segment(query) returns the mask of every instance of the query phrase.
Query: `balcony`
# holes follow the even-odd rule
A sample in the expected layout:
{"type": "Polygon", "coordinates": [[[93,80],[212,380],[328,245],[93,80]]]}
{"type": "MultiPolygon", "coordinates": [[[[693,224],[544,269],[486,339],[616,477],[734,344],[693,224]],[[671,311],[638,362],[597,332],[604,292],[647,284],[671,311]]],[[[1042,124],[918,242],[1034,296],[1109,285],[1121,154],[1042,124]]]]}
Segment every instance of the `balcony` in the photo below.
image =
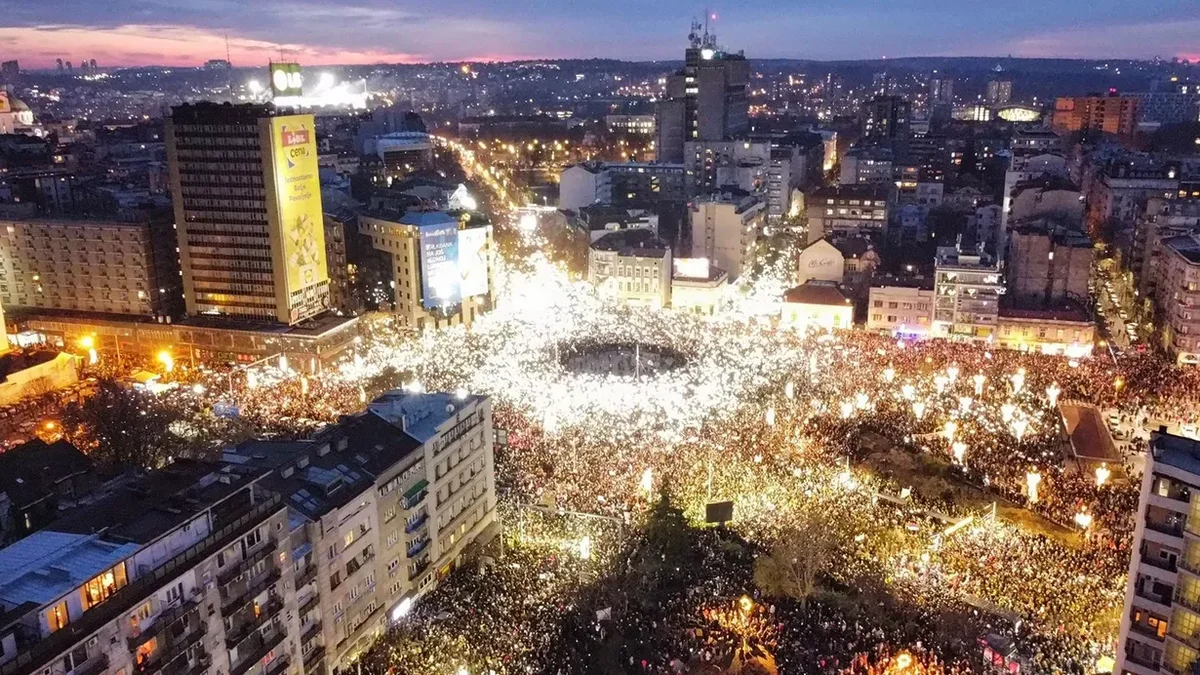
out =
{"type": "Polygon", "coordinates": [[[420,517],[412,521],[405,526],[405,534],[412,534],[428,523],[429,517],[427,513],[420,516],[420,517]]]}
{"type": "Polygon", "coordinates": [[[289,664],[289,659],[285,656],[279,656],[272,661],[264,670],[264,675],[279,675],[284,672],[285,672],[289,664]]]}
{"type": "Polygon", "coordinates": [[[303,656],[303,662],[305,670],[307,671],[314,667],[318,662],[322,660],[325,654],[325,648],[322,646],[318,646],[312,650],[307,654],[303,656]]]}
{"type": "Polygon", "coordinates": [[[244,591],[225,600],[221,607],[221,613],[227,616],[239,610],[254,597],[275,584],[280,578],[279,568],[271,567],[262,575],[260,579],[248,585],[244,591]]]}
{"type": "Polygon", "coordinates": [[[302,616],[318,606],[319,602],[319,596],[317,593],[313,593],[311,597],[302,604],[299,608],[299,615],[302,616]]]}
{"type": "Polygon", "coordinates": [[[1144,624],[1135,622],[1130,622],[1130,629],[1139,634],[1150,638],[1160,642],[1164,641],[1165,637],[1159,634],[1156,629],[1144,624]]]}
{"type": "Polygon", "coordinates": [[[107,670],[109,663],[109,656],[105,653],[100,653],[81,666],[73,669],[73,675],[97,675],[107,670]]]}
{"type": "Polygon", "coordinates": [[[156,675],[160,674],[173,675],[181,670],[176,663],[182,656],[186,662],[186,654],[189,648],[202,640],[206,631],[206,623],[202,622],[186,635],[160,646],[150,658],[135,667],[135,672],[147,675],[156,675]]]}
{"type": "Polygon", "coordinates": [[[1159,660],[1144,656],[1140,656],[1131,651],[1127,650],[1125,655],[1125,659],[1142,666],[1154,670],[1159,670],[1159,660]]]}
{"type": "Polygon", "coordinates": [[[431,541],[430,537],[426,537],[407,548],[407,557],[410,559],[414,558],[427,548],[431,541]]]}
{"type": "MultiPolygon", "coordinates": [[[[262,659],[283,641],[286,633],[282,630],[276,630],[268,637],[264,638],[260,635],[253,641],[248,641],[241,646],[253,648],[245,657],[238,660],[236,664],[231,667],[230,675],[242,675],[262,659]]],[[[276,659],[285,661],[287,659],[276,659]]],[[[243,650],[239,648],[239,653],[243,650]]]]}
{"type": "Polygon", "coordinates": [[[1173,573],[1177,571],[1177,566],[1175,563],[1155,557],[1143,554],[1140,559],[1142,564],[1150,566],[1173,573]]]}
{"type": "Polygon", "coordinates": [[[425,571],[430,566],[430,560],[427,558],[415,564],[411,569],[410,567],[409,581],[413,581],[425,571]]]}
{"type": "Polygon", "coordinates": [[[257,631],[279,613],[283,606],[282,600],[274,597],[263,607],[258,615],[242,623],[235,631],[227,633],[226,640],[227,649],[235,649],[253,633],[257,631]]]}
{"type": "Polygon", "coordinates": [[[427,480],[423,479],[403,494],[402,504],[406,510],[413,509],[423,501],[427,495],[427,488],[429,484],[427,480]]]}
{"type": "Polygon", "coordinates": [[[317,568],[316,564],[311,564],[298,574],[296,581],[296,587],[299,588],[312,582],[316,579],[317,572],[317,568]]]}
{"type": "Polygon", "coordinates": [[[269,557],[275,548],[273,538],[269,537],[259,544],[252,552],[240,561],[218,575],[218,584],[224,586],[234,581],[238,576],[252,568],[257,563],[269,557]]]}
{"type": "MultiPolygon", "coordinates": [[[[158,636],[186,615],[198,609],[198,603],[190,601],[173,607],[166,608],[148,620],[143,622],[139,629],[135,629],[135,635],[127,639],[129,649],[133,650],[153,638],[158,636]]],[[[198,612],[195,618],[199,621],[198,612]]]]}
{"type": "Polygon", "coordinates": [[[1174,523],[1151,521],[1145,521],[1145,527],[1156,532],[1176,537],[1182,537],[1184,526],[1179,522],[1174,523]]]}
{"type": "Polygon", "coordinates": [[[317,621],[302,633],[300,641],[302,646],[306,644],[320,634],[321,629],[321,625],[320,621],[317,621]]]}

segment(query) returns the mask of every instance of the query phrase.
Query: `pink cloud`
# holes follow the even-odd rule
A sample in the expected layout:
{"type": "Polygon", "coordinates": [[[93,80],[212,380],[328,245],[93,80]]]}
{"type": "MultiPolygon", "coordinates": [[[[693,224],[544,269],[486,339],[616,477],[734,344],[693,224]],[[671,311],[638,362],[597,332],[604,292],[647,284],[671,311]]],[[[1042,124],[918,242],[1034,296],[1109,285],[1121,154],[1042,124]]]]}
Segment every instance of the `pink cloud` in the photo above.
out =
{"type": "MultiPolygon", "coordinates": [[[[0,27],[0,43],[6,44],[6,52],[18,57],[24,67],[41,68],[52,67],[57,59],[94,58],[103,66],[155,65],[198,66],[210,59],[226,57],[225,36],[214,32],[190,27],[130,24],[110,29],[96,29],[72,26],[0,27]]],[[[410,63],[422,60],[420,55],[392,52],[384,50],[350,50],[294,44],[277,44],[264,41],[230,36],[229,53],[236,66],[266,65],[269,60],[279,60],[282,51],[283,58],[297,60],[308,65],[345,65],[387,63],[410,63]]]]}

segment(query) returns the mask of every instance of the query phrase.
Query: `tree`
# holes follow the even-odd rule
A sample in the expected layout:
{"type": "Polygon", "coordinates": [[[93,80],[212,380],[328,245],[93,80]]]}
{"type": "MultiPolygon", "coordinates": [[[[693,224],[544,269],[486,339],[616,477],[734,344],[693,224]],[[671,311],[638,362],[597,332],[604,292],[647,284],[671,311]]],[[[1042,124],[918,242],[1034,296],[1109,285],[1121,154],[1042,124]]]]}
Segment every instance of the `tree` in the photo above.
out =
{"type": "Polygon", "coordinates": [[[818,576],[827,566],[840,547],[839,529],[823,511],[814,510],[799,518],[797,525],[785,532],[767,555],[760,556],[755,563],[754,577],[757,584],[766,594],[797,599],[803,608],[817,585],[818,576]]]}
{"type": "Polygon", "coordinates": [[[171,456],[182,450],[182,439],[167,430],[169,426],[180,418],[177,412],[150,395],[130,389],[111,379],[99,381],[94,395],[81,402],[73,402],[62,408],[63,433],[70,441],[83,450],[103,469],[116,472],[128,469],[145,469],[160,466],[171,456]]]}

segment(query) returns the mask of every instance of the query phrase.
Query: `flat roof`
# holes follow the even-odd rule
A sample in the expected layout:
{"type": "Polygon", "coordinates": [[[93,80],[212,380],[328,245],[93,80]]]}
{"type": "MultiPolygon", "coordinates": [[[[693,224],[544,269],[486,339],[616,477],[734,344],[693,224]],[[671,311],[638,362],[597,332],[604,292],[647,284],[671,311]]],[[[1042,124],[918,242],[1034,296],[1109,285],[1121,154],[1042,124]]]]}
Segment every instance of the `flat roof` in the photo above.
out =
{"type": "Polygon", "coordinates": [[[173,463],[119,487],[106,496],[73,511],[46,527],[46,531],[75,534],[99,534],[106,542],[147,544],[195,517],[202,512],[247,486],[264,472],[253,475],[224,471],[221,463],[178,458],[173,463]]]}
{"type": "Polygon", "coordinates": [[[1155,464],[1160,463],[1180,469],[1196,475],[1200,475],[1200,442],[1192,439],[1167,433],[1155,432],[1151,434],[1150,445],[1155,464]]]}
{"type": "Polygon", "coordinates": [[[368,410],[391,424],[402,428],[410,435],[422,443],[427,442],[437,434],[437,428],[455,415],[463,408],[471,404],[480,404],[486,400],[485,396],[469,394],[464,398],[448,393],[417,393],[395,390],[386,393],[377,398],[368,405],[368,410]]]}
{"type": "Polygon", "coordinates": [[[40,606],[58,598],[135,553],[142,546],[134,543],[121,544],[105,541],[98,535],[57,532],[42,530],[34,533],[0,550],[0,602],[6,606],[32,602],[40,606]]]}

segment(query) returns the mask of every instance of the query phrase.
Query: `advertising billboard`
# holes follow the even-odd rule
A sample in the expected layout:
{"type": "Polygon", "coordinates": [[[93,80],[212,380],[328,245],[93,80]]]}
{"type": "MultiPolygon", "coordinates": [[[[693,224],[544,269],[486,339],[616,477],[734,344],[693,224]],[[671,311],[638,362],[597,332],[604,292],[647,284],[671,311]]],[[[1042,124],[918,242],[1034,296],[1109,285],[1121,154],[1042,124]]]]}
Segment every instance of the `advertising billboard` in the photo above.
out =
{"type": "Polygon", "coordinates": [[[270,78],[273,97],[300,97],[303,92],[303,80],[301,72],[301,66],[297,63],[271,63],[270,68],[270,78]]]}
{"type": "Polygon", "coordinates": [[[489,289],[488,278],[488,267],[487,226],[460,230],[458,234],[458,270],[461,278],[460,293],[462,299],[487,294],[489,289]]]}
{"type": "Polygon", "coordinates": [[[316,313],[327,304],[328,276],[325,253],[324,230],[313,117],[309,115],[278,116],[271,119],[271,135],[275,174],[274,178],[279,219],[277,231],[273,233],[282,247],[287,293],[294,320],[316,313]]]}
{"type": "Polygon", "coordinates": [[[429,310],[451,306],[461,301],[458,252],[459,233],[456,220],[448,220],[443,222],[421,226],[419,230],[420,263],[423,295],[422,304],[425,309],[429,310]]]}

